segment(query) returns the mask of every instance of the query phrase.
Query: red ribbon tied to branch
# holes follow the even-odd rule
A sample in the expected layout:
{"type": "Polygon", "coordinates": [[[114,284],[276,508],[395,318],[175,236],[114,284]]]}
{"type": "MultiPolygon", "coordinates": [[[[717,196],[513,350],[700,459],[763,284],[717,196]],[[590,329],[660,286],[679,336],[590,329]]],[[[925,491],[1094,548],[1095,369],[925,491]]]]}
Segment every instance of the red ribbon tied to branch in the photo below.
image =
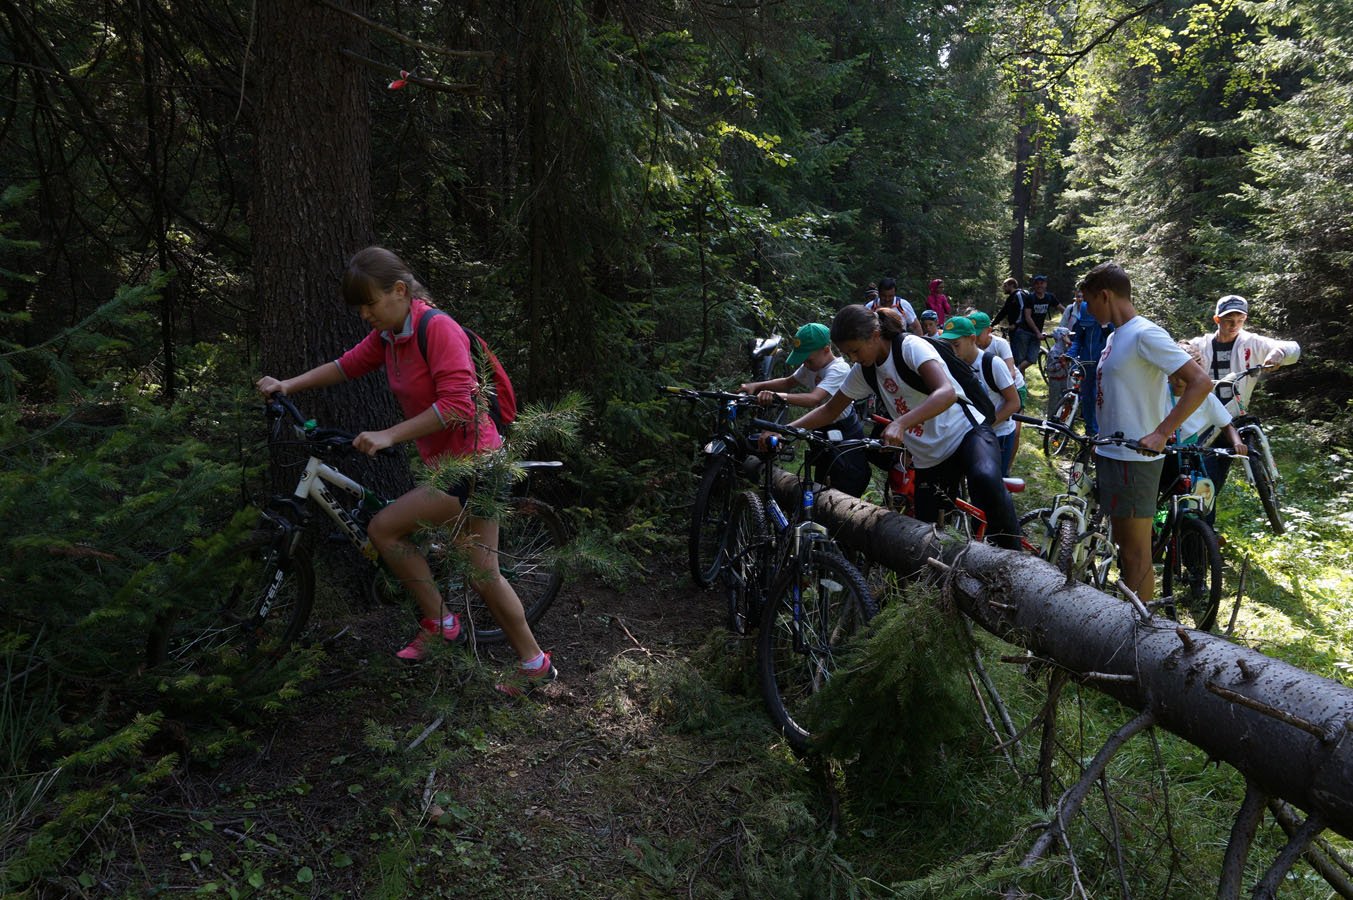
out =
{"type": "Polygon", "coordinates": [[[399,74],[399,78],[389,83],[388,88],[390,90],[398,90],[404,88],[408,83],[410,72],[403,70],[401,70],[399,74]]]}

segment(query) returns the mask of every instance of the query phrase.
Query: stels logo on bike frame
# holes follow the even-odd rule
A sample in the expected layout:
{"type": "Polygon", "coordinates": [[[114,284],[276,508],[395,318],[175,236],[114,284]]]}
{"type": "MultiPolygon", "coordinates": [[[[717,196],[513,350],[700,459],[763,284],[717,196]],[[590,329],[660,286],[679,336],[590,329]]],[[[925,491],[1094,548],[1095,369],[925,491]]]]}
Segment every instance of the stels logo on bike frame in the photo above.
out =
{"type": "Polygon", "coordinates": [[[346,535],[362,555],[372,562],[376,561],[379,554],[366,533],[365,525],[359,516],[360,510],[349,511],[334,499],[323,483],[319,481],[312,490],[318,495],[319,500],[334,511],[343,522],[346,535]]]}

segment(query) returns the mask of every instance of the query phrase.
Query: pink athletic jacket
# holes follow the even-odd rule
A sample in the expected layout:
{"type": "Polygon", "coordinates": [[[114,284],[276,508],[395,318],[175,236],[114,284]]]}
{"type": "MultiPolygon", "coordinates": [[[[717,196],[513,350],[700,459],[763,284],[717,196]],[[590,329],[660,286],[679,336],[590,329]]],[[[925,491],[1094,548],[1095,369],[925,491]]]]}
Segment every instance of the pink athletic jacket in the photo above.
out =
{"type": "Polygon", "coordinates": [[[415,440],[421,458],[430,465],[443,455],[467,456],[501,447],[502,441],[491,419],[484,413],[476,424],[470,423],[475,411],[474,393],[479,388],[467,333],[449,316],[437,316],[430,321],[426,330],[428,360],[423,360],[416,339],[418,321],[431,307],[422,298],[414,298],[403,330],[398,334],[374,330],[334,362],[347,379],[356,379],[384,366],[389,384],[406,418],[412,418],[432,407],[443,424],[443,430],[415,440]]]}
{"type": "Polygon", "coordinates": [[[933,279],[929,284],[929,293],[927,297],[927,307],[937,313],[938,319],[938,324],[942,327],[946,320],[951,314],[951,307],[947,295],[939,292],[937,287],[942,283],[942,279],[933,279]]]}

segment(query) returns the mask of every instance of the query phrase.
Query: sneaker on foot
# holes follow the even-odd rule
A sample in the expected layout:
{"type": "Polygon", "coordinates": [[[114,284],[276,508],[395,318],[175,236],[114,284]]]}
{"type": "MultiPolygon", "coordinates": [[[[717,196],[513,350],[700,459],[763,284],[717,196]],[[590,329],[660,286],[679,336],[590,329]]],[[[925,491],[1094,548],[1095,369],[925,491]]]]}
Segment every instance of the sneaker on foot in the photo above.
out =
{"type": "Polygon", "coordinates": [[[452,614],[439,623],[434,620],[425,618],[420,621],[420,630],[413,640],[396,654],[397,658],[410,661],[420,661],[427,652],[426,643],[440,632],[441,638],[447,642],[457,641],[461,634],[461,627],[458,615],[452,614]]]}
{"type": "Polygon", "coordinates": [[[551,654],[547,652],[544,655],[544,664],[538,668],[530,670],[519,667],[510,679],[494,686],[497,691],[511,697],[521,697],[526,696],[542,686],[555,681],[558,677],[557,670],[553,667],[551,654]]]}

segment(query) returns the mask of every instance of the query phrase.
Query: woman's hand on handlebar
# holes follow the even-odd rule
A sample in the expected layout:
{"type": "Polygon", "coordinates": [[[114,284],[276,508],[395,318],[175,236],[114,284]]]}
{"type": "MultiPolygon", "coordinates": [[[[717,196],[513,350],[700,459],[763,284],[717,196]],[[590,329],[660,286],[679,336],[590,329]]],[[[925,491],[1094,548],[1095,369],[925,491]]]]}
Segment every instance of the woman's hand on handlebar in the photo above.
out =
{"type": "Polygon", "coordinates": [[[279,393],[285,396],[288,392],[287,383],[271,376],[264,376],[256,381],[255,386],[257,390],[265,396],[271,396],[279,393]]]}
{"type": "Polygon", "coordinates": [[[374,456],[379,452],[390,447],[395,443],[391,438],[388,431],[367,431],[359,434],[353,439],[352,443],[355,449],[369,456],[374,456]]]}

